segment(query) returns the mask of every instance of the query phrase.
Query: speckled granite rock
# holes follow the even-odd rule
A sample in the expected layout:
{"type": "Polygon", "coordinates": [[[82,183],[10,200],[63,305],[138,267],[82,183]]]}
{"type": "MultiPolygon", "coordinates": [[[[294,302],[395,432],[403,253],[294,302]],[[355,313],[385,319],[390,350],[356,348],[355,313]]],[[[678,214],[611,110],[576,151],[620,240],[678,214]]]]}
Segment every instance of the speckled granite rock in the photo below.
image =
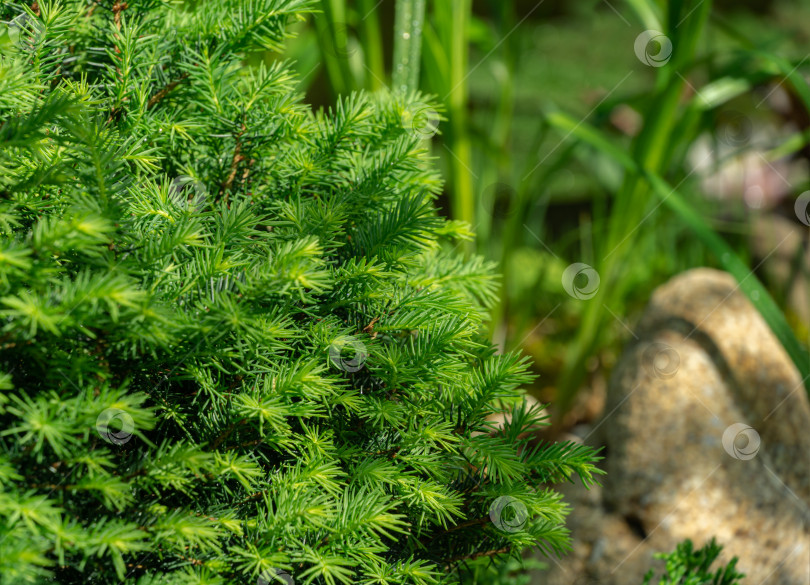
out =
{"type": "Polygon", "coordinates": [[[652,552],[672,550],[678,542],[688,537],[700,546],[714,535],[724,547],[724,562],[737,555],[748,585],[810,585],[810,407],[797,370],[760,316],[728,274],[708,269],[697,269],[680,275],[657,290],[636,330],[638,338],[627,349],[612,375],[604,416],[584,439],[589,443],[607,446],[604,488],[589,493],[575,485],[565,491],[574,505],[570,524],[576,543],[574,553],[537,582],[558,585],[576,583],[579,577],[603,585],[635,585],[652,564],[652,552]]]}

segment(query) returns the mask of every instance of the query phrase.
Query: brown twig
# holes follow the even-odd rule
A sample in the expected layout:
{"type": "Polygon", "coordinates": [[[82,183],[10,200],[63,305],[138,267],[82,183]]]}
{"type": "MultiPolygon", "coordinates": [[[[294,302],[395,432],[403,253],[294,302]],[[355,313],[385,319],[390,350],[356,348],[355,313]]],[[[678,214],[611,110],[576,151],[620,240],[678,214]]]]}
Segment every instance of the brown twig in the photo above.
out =
{"type": "Polygon", "coordinates": [[[236,503],[236,506],[240,506],[249,501],[254,500],[259,498],[265,493],[269,490],[265,489],[250,495],[239,502],[236,503]]]}
{"type": "Polygon", "coordinates": [[[447,529],[437,536],[440,536],[444,534],[459,530],[473,526],[486,524],[492,520],[488,517],[481,518],[472,520],[459,524],[447,529]]]}
{"type": "Polygon", "coordinates": [[[71,485],[51,484],[28,484],[28,487],[32,489],[41,489],[58,490],[62,491],[72,489],[76,486],[71,485]]]}
{"type": "Polygon", "coordinates": [[[483,551],[467,555],[461,555],[447,559],[447,564],[459,561],[468,560],[473,560],[482,557],[494,556],[500,554],[508,553],[511,547],[507,546],[502,548],[494,550],[487,551],[483,551]]]}
{"type": "Polygon", "coordinates": [[[205,564],[202,560],[191,557],[186,557],[182,555],[178,555],[178,557],[185,561],[189,562],[193,565],[197,566],[201,566],[205,564]]]}
{"type": "Polygon", "coordinates": [[[363,332],[366,333],[371,333],[374,329],[375,324],[379,321],[380,317],[378,316],[373,318],[371,322],[366,326],[364,327],[363,332]]]}
{"type": "Polygon", "coordinates": [[[225,449],[227,451],[247,447],[254,447],[264,443],[264,439],[258,439],[231,446],[225,449]]]}
{"type": "Polygon", "coordinates": [[[246,424],[248,420],[244,418],[239,421],[232,424],[220,434],[211,446],[211,450],[215,450],[233,431],[237,426],[246,424]]]}
{"type": "Polygon", "coordinates": [[[159,102],[163,99],[175,88],[181,83],[188,77],[188,73],[183,73],[178,79],[173,81],[169,83],[162,89],[150,99],[147,105],[147,109],[151,109],[159,102]]]}
{"type": "Polygon", "coordinates": [[[120,2],[116,1],[112,9],[114,16],[114,20],[117,30],[120,31],[121,25],[121,13],[128,8],[128,2],[120,2]]]}
{"type": "MultiPolygon", "coordinates": [[[[241,139],[242,136],[246,130],[245,124],[242,124],[240,132],[236,136],[236,143],[228,177],[222,184],[220,190],[220,195],[231,189],[237,172],[239,163],[245,158],[241,153],[242,144],[241,139]]],[[[226,201],[227,199],[227,193],[226,195],[226,201]]]]}
{"type": "Polygon", "coordinates": [[[249,176],[251,168],[255,164],[256,160],[257,159],[251,158],[248,162],[246,166],[242,175],[241,180],[243,184],[247,184],[247,180],[249,176]]]}

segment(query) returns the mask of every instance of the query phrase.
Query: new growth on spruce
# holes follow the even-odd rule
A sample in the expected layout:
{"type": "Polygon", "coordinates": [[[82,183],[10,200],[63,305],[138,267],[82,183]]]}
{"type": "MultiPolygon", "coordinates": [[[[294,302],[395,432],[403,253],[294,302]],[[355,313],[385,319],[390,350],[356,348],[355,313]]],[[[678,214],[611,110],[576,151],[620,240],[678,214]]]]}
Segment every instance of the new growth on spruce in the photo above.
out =
{"type": "Polygon", "coordinates": [[[554,555],[567,550],[566,505],[550,485],[577,476],[588,485],[595,481],[595,451],[575,443],[536,444],[529,433],[545,422],[542,411],[525,407],[520,386],[530,379],[525,358],[498,354],[482,330],[498,284],[491,265],[455,252],[469,227],[440,217],[433,203],[443,186],[419,132],[412,131],[413,108],[430,100],[423,95],[351,95],[324,113],[304,105],[289,65],[278,58],[291,22],[310,17],[316,4],[309,0],[48,0],[2,4],[0,54],[0,583],[83,584],[423,584],[463,582],[481,564],[506,561],[532,545],[554,555]],[[498,413],[507,419],[501,426],[487,421],[498,413]]]}

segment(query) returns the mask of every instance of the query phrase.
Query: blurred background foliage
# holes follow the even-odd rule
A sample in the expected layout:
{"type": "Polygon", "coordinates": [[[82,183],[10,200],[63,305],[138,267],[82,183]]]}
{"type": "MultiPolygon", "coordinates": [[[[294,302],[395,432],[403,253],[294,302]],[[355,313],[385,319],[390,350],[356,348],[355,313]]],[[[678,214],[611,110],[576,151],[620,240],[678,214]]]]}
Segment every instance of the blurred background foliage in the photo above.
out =
{"type": "Polygon", "coordinates": [[[404,84],[396,64],[409,57],[395,41],[408,35],[397,20],[398,5],[425,11],[424,22],[410,20],[411,32],[422,45],[416,84],[440,103],[442,119],[431,145],[447,180],[441,212],[470,223],[476,235],[466,251],[499,262],[503,278],[500,303],[490,327],[493,339],[506,350],[521,348],[532,357],[540,377],[531,392],[540,400],[554,402],[560,423],[595,417],[600,408],[600,389],[653,289],[678,272],[697,266],[716,266],[733,272],[805,375],[810,373],[806,352],[808,297],[794,294],[805,275],[806,230],[793,210],[796,199],[807,187],[810,94],[803,74],[809,69],[810,0],[791,1],[513,0],[321,0],[321,13],[301,24],[286,56],[296,61],[309,102],[328,108],[339,94],[404,84]],[[597,294],[586,301],[572,298],[561,284],[565,268],[576,261],[595,267],[601,280],[597,294]],[[649,29],[662,31],[675,48],[669,57],[666,46],[648,46],[637,56],[637,36],[649,29]],[[647,54],[667,58],[660,68],[644,63],[647,54]]]}

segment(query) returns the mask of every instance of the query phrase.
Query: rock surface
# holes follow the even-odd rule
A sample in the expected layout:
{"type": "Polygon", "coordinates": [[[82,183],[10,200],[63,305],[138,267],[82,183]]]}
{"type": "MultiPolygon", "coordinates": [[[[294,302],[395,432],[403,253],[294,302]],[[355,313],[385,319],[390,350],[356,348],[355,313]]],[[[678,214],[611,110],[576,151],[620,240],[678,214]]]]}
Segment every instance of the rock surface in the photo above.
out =
{"type": "Polygon", "coordinates": [[[810,585],[810,407],[799,373],[750,301],[739,290],[732,276],[711,269],[696,269],[680,275],[656,290],[636,330],[637,339],[627,348],[612,375],[604,414],[592,429],[580,429],[586,443],[606,446],[604,487],[587,491],[575,484],[563,490],[574,508],[569,523],[575,543],[574,551],[534,582],[552,585],[640,585],[645,572],[661,563],[652,559],[653,552],[672,551],[678,542],[688,537],[700,547],[714,535],[724,547],[723,563],[738,555],[738,568],[747,575],[744,583],[754,585],[810,585]]]}

